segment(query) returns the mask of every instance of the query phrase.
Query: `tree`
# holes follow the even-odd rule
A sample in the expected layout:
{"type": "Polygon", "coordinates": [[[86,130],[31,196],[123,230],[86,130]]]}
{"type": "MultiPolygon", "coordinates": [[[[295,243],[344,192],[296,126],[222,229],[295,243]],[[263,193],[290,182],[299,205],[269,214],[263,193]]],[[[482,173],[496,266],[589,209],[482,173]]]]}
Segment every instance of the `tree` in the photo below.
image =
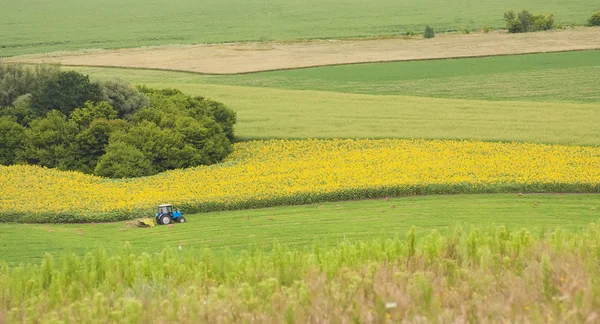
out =
{"type": "Polygon", "coordinates": [[[99,119],[105,119],[109,120],[116,119],[117,115],[117,111],[106,101],[102,101],[98,103],[94,103],[89,101],[81,108],[77,108],[71,112],[70,119],[80,127],[80,129],[84,129],[88,127],[94,120],[99,119]]]}
{"type": "Polygon", "coordinates": [[[12,106],[2,108],[0,106],[0,116],[8,116],[13,118],[20,124],[24,126],[28,125],[31,121],[38,117],[34,112],[31,107],[31,94],[28,94],[17,97],[14,101],[12,106]]]}
{"type": "Polygon", "coordinates": [[[120,141],[138,149],[152,164],[156,172],[161,172],[170,169],[178,168],[172,157],[173,152],[181,146],[182,142],[181,137],[170,129],[160,127],[153,122],[149,121],[143,121],[138,124],[131,127],[127,133],[115,133],[111,141],[120,141]]]}
{"type": "Polygon", "coordinates": [[[433,28],[428,25],[427,25],[424,32],[424,38],[429,39],[434,38],[435,36],[435,32],[433,28]]]}
{"type": "Polygon", "coordinates": [[[509,33],[520,33],[540,31],[547,30],[551,30],[554,26],[554,18],[552,14],[548,15],[532,15],[528,10],[524,10],[516,15],[514,11],[508,11],[504,13],[504,19],[507,24],[507,28],[509,33]]]}
{"type": "Polygon", "coordinates": [[[131,119],[133,114],[143,108],[148,107],[150,103],[148,97],[133,86],[125,81],[118,79],[104,81],[99,83],[102,91],[103,100],[107,101],[118,113],[119,118],[131,119]]]}
{"type": "Polygon", "coordinates": [[[76,107],[81,107],[88,101],[97,102],[102,100],[102,93],[100,87],[97,83],[92,83],[87,75],[84,75],[75,71],[60,72],[56,78],[48,81],[40,91],[33,93],[32,100],[32,107],[38,114],[42,116],[47,112],[51,110],[57,110],[68,116],[76,107]]]}
{"type": "Polygon", "coordinates": [[[31,164],[35,164],[67,170],[72,168],[74,161],[74,156],[71,144],[73,143],[77,132],[77,125],[67,119],[65,115],[55,110],[48,113],[45,118],[37,119],[31,122],[30,126],[26,131],[26,145],[23,154],[25,161],[31,164]]]}
{"type": "Polygon", "coordinates": [[[0,143],[3,143],[0,146],[0,164],[5,165],[10,165],[19,161],[19,156],[21,155],[25,141],[25,128],[18,123],[14,119],[7,117],[0,117],[0,143]]]}
{"type": "Polygon", "coordinates": [[[120,141],[111,142],[106,149],[106,154],[101,157],[95,168],[94,173],[101,176],[115,178],[121,178],[138,177],[153,174],[154,172],[150,162],[141,151],[130,145],[120,141]]]}
{"type": "Polygon", "coordinates": [[[4,64],[0,61],[0,107],[6,107],[12,105],[15,100],[19,97],[27,94],[31,94],[40,91],[44,84],[50,80],[54,79],[58,76],[59,70],[57,66],[49,65],[39,65],[34,68],[22,66],[17,64],[4,64]]]}
{"type": "Polygon", "coordinates": [[[125,131],[127,128],[127,122],[120,120],[109,120],[101,118],[92,121],[88,128],[85,129],[75,136],[75,139],[73,145],[73,149],[75,156],[75,169],[87,173],[93,173],[96,166],[99,160],[106,152],[106,148],[112,133],[118,131],[125,131]]]}

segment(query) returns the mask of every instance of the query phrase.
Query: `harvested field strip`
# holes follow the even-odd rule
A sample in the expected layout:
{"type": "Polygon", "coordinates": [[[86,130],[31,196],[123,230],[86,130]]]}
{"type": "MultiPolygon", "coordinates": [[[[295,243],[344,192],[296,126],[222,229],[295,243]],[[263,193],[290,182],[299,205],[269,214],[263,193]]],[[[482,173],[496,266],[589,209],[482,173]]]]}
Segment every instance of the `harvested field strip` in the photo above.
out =
{"type": "Polygon", "coordinates": [[[433,194],[524,192],[600,192],[600,148],[588,147],[511,143],[490,143],[475,141],[375,140],[307,140],[303,141],[274,140],[237,143],[233,153],[223,164],[171,171],[154,176],[127,180],[110,180],[83,174],[29,166],[0,167],[0,181],[14,185],[0,188],[0,220],[23,222],[81,222],[122,220],[151,213],[155,205],[166,202],[175,203],[188,212],[202,212],[240,209],[381,197],[433,194]]]}
{"type": "Polygon", "coordinates": [[[475,226],[481,229],[503,225],[512,230],[525,228],[535,233],[560,228],[566,230],[580,230],[590,223],[600,219],[600,194],[525,194],[521,196],[516,194],[423,196],[338,202],[318,204],[196,214],[185,214],[188,222],[174,227],[158,226],[151,229],[135,228],[122,222],[94,224],[0,224],[0,260],[13,264],[37,262],[46,252],[57,256],[66,251],[71,251],[80,255],[100,247],[116,251],[128,241],[135,253],[153,253],[158,249],[175,244],[199,250],[207,247],[220,254],[226,247],[235,253],[254,247],[258,249],[269,249],[275,240],[294,249],[308,247],[317,242],[323,246],[334,245],[345,239],[354,241],[383,237],[403,236],[415,225],[420,233],[428,232],[434,229],[443,234],[449,234],[458,223],[466,228],[475,226]],[[20,244],[17,250],[12,242],[17,240],[20,244]]]}
{"type": "Polygon", "coordinates": [[[559,31],[517,34],[506,34],[497,32],[488,34],[450,35],[441,35],[431,40],[419,39],[386,39],[350,41],[319,41],[292,43],[242,43],[211,45],[167,46],[163,47],[58,53],[9,58],[8,62],[49,63],[57,63],[76,66],[105,66],[143,68],[183,71],[216,74],[230,74],[320,66],[356,63],[433,59],[549,52],[600,49],[600,28],[583,28],[570,31],[559,31]]]}

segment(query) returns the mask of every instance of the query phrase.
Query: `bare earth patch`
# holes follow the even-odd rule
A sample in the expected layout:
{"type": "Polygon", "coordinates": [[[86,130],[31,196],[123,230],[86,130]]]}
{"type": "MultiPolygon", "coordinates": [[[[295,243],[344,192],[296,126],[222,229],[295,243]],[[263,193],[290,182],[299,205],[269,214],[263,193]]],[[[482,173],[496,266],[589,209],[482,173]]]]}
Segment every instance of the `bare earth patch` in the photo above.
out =
{"type": "Polygon", "coordinates": [[[549,52],[594,49],[600,49],[600,28],[581,28],[576,30],[544,32],[521,34],[507,34],[503,32],[493,32],[488,34],[476,33],[466,35],[452,34],[442,34],[433,39],[427,40],[420,38],[395,38],[360,40],[325,40],[294,42],[275,42],[187,45],[179,45],[128,49],[67,52],[22,56],[5,59],[5,61],[34,63],[57,63],[68,65],[103,66],[160,69],[215,74],[229,74],[341,64],[372,62],[416,60],[549,52]]]}

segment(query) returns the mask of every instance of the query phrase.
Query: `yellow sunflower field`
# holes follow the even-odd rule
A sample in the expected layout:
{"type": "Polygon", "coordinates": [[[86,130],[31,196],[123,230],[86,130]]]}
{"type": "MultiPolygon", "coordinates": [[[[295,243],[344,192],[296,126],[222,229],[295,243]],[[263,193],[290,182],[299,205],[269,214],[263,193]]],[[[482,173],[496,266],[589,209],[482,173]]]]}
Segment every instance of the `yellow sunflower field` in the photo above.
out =
{"type": "Polygon", "coordinates": [[[0,166],[0,180],[4,184],[0,189],[0,221],[35,222],[81,222],[122,220],[147,215],[160,203],[173,203],[188,213],[340,200],[424,194],[494,192],[600,192],[600,148],[518,143],[497,143],[476,141],[383,139],[385,140],[275,140],[235,143],[234,152],[222,164],[171,171],[149,177],[115,180],[74,172],[61,171],[34,166],[0,166]]]}

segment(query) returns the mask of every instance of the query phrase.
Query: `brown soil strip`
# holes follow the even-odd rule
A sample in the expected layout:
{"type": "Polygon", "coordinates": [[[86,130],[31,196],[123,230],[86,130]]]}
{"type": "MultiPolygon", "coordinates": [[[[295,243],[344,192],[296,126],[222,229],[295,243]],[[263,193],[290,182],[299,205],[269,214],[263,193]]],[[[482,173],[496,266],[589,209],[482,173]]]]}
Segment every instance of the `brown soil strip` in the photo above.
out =
{"type": "Polygon", "coordinates": [[[229,74],[319,66],[371,62],[400,61],[467,57],[600,49],[600,28],[580,28],[575,30],[544,32],[521,34],[508,34],[504,32],[476,33],[466,35],[454,34],[443,34],[429,40],[418,37],[410,38],[395,38],[360,40],[328,40],[292,42],[237,43],[227,44],[181,45],[128,49],[79,51],[22,56],[5,59],[5,61],[35,63],[59,63],[65,65],[105,66],[173,70],[212,74],[229,74]]]}

